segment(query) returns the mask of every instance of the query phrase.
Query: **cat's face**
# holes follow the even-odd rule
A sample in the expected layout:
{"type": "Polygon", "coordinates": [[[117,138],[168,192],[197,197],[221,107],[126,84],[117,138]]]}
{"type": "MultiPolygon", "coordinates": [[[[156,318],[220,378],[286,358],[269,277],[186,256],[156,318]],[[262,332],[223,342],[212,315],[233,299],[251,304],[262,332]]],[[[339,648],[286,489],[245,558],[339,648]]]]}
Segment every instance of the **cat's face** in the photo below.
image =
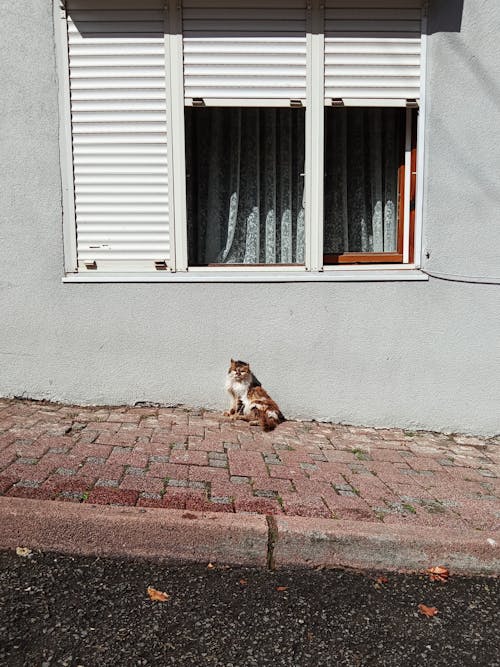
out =
{"type": "Polygon", "coordinates": [[[251,373],[250,368],[248,363],[241,361],[231,359],[230,367],[228,372],[235,380],[240,381],[244,381],[249,377],[251,373]]]}

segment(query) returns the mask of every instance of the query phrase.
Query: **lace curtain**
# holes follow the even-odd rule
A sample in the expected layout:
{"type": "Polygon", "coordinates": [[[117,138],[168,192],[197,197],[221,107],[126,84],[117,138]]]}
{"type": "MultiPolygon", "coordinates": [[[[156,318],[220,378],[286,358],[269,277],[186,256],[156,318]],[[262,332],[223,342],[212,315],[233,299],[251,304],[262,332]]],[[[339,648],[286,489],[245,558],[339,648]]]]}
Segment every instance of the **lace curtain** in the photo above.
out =
{"type": "Polygon", "coordinates": [[[344,109],[327,109],[325,120],[325,201],[324,254],[336,254],[346,252],[389,252],[397,250],[398,211],[398,168],[404,156],[402,138],[404,110],[393,108],[348,108],[344,109]]]}
{"type": "Polygon", "coordinates": [[[294,109],[258,108],[186,108],[186,152],[189,261],[191,265],[205,265],[213,263],[253,264],[304,263],[304,209],[303,205],[305,140],[304,111],[294,109]]]}

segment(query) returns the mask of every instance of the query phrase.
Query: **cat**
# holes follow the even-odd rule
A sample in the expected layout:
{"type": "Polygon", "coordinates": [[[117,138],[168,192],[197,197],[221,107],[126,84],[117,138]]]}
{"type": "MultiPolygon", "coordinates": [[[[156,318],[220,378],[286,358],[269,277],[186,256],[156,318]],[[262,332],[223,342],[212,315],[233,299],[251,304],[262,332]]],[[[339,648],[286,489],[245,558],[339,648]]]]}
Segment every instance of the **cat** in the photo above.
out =
{"type": "Polygon", "coordinates": [[[259,424],[264,431],[271,431],[285,419],[278,406],[263,388],[261,384],[253,374],[248,363],[238,360],[231,360],[226,381],[226,388],[231,398],[230,410],[225,414],[232,419],[242,419],[253,424],[259,424]]]}

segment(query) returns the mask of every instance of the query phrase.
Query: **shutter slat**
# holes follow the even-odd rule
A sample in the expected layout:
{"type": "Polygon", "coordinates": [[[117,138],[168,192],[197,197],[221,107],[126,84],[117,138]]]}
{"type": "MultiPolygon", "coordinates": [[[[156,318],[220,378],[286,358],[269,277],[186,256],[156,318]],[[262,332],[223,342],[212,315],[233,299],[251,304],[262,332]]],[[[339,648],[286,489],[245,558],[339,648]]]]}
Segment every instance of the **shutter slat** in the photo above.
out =
{"type": "Polygon", "coordinates": [[[98,191],[100,188],[109,187],[111,192],[113,187],[123,186],[129,188],[132,186],[151,185],[159,185],[164,186],[166,177],[166,173],[153,173],[150,171],[142,173],[133,172],[128,174],[104,173],[94,174],[88,175],[79,171],[80,192],[88,191],[98,191]]]}
{"type": "Polygon", "coordinates": [[[170,259],[168,174],[166,116],[166,76],[164,46],[164,9],[162,0],[68,0],[68,40],[74,164],[74,179],[79,269],[84,269],[84,261],[96,261],[98,269],[108,270],[115,265],[117,271],[138,270],[154,270],[154,261],[170,259]]]}
{"type": "Polygon", "coordinates": [[[328,104],[331,98],[365,99],[419,99],[420,71],[421,0],[325,0],[325,100],[328,104]]]}
{"type": "Polygon", "coordinates": [[[186,98],[223,99],[306,99],[306,0],[297,0],[290,2],[283,0],[273,0],[239,3],[217,0],[201,2],[194,0],[186,0],[183,5],[184,86],[186,98]]]}
{"type": "Polygon", "coordinates": [[[165,105],[165,91],[160,88],[156,89],[141,89],[139,97],[137,90],[129,88],[111,89],[103,89],[82,88],[72,91],[72,102],[79,101],[91,102],[104,100],[115,101],[134,100],[136,103],[140,101],[147,103],[148,100],[162,100],[165,105]]]}
{"type": "Polygon", "coordinates": [[[117,124],[129,121],[149,122],[153,121],[165,124],[165,115],[164,110],[143,110],[139,111],[131,110],[127,108],[105,112],[93,111],[73,111],[73,122],[76,124],[111,123],[117,124]]]}

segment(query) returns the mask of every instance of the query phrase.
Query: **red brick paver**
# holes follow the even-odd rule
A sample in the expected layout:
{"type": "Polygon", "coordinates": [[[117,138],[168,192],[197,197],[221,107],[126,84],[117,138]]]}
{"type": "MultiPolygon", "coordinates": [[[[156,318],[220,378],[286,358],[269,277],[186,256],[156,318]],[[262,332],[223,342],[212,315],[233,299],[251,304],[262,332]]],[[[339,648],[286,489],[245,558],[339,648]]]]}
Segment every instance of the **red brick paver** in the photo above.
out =
{"type": "Polygon", "coordinates": [[[500,438],[481,437],[288,421],[269,434],[242,422],[231,422],[218,413],[178,408],[146,407],[90,407],[64,406],[42,402],[0,399],[0,495],[99,504],[134,505],[148,507],[319,517],[422,526],[498,530],[500,526],[500,438]]]}

